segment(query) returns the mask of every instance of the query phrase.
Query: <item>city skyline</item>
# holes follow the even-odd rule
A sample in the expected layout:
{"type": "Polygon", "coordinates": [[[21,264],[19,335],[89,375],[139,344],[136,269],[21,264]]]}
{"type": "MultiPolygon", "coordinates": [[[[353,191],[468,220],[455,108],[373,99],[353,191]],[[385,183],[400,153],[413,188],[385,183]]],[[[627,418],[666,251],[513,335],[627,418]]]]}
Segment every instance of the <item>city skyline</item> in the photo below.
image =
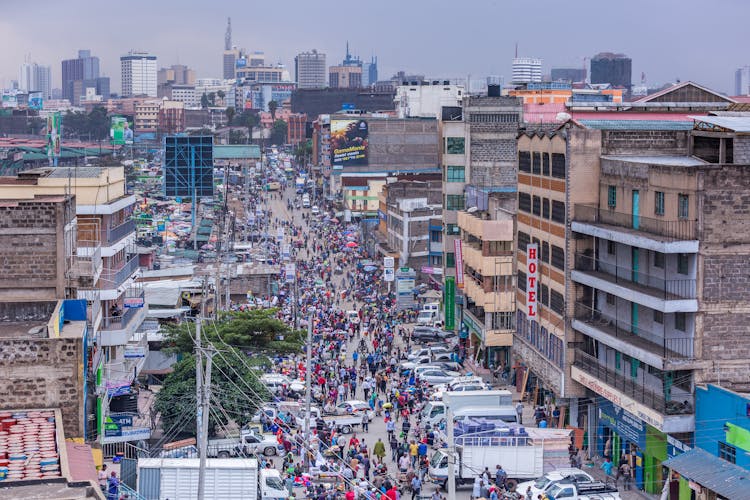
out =
{"type": "MultiPolygon", "coordinates": [[[[29,5],[16,0],[4,1],[4,15],[0,23],[0,44],[16,49],[0,53],[0,79],[6,83],[15,78],[24,57],[30,53],[33,61],[56,68],[79,49],[89,48],[101,58],[102,73],[120,85],[119,57],[134,49],[147,51],[158,56],[161,67],[179,63],[195,69],[198,77],[221,77],[221,60],[227,16],[232,15],[234,46],[265,51],[269,63],[281,62],[292,71],[295,54],[315,48],[327,54],[330,61],[342,59],[348,39],[353,52],[366,61],[373,53],[380,57],[380,78],[387,78],[399,70],[436,77],[456,78],[502,75],[509,81],[516,42],[519,56],[541,57],[545,75],[554,67],[583,67],[585,58],[604,51],[621,52],[633,59],[633,83],[637,85],[643,72],[650,86],[687,79],[729,94],[733,93],[734,70],[749,63],[741,48],[747,44],[742,25],[750,12],[750,6],[738,0],[725,0],[725,6],[737,13],[718,20],[691,15],[690,4],[701,5],[695,0],[680,3],[682,9],[675,11],[668,6],[637,0],[619,15],[618,23],[596,22],[596,17],[583,15],[587,6],[599,8],[593,0],[584,0],[576,9],[546,17],[536,15],[531,26],[512,19],[531,19],[523,6],[475,0],[458,8],[451,2],[432,2],[429,14],[419,4],[405,4],[389,0],[379,3],[379,10],[363,4],[356,15],[366,23],[343,23],[329,35],[321,36],[319,27],[328,23],[333,12],[346,12],[351,5],[337,0],[327,3],[325,11],[289,8],[284,10],[285,19],[259,23],[252,19],[275,19],[273,5],[261,4],[248,13],[236,12],[229,0],[214,1],[211,12],[189,8],[200,5],[193,0],[182,1],[178,10],[173,0],[156,3],[136,0],[114,17],[91,9],[98,5],[90,0],[72,0],[68,2],[43,2],[42,15],[34,18],[34,30],[25,20],[29,5]],[[709,31],[713,43],[686,45],[689,41],[709,31]],[[285,23],[292,28],[279,37],[278,23],[285,23]],[[638,41],[646,37],[656,41],[650,45],[638,41]],[[135,35],[111,37],[111,33],[131,33],[135,35]],[[87,12],[73,17],[70,12],[87,12]]],[[[60,87],[60,71],[53,71],[55,88],[60,87]]],[[[310,5],[292,0],[290,6],[310,5]]]]}

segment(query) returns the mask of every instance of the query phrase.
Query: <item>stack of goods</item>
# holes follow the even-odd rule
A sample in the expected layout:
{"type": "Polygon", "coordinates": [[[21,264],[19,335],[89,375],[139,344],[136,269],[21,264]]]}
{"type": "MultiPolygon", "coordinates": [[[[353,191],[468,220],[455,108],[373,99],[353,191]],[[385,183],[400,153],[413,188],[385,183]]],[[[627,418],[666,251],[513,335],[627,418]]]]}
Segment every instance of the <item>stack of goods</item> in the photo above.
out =
{"type": "Polygon", "coordinates": [[[59,456],[56,440],[55,416],[53,411],[18,411],[0,413],[0,480],[14,481],[19,480],[56,478],[61,476],[59,456]]]}

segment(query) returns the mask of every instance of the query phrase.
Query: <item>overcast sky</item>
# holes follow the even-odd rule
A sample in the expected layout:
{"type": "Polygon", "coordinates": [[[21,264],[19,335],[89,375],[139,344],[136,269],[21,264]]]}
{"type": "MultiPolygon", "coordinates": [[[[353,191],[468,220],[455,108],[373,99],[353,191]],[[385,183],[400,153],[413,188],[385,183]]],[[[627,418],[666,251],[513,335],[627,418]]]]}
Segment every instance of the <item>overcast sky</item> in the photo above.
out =
{"type": "Polygon", "coordinates": [[[328,66],[344,57],[345,41],[349,40],[352,53],[366,60],[377,54],[381,80],[400,69],[433,77],[503,75],[508,82],[516,41],[519,55],[541,57],[545,74],[553,67],[582,67],[584,58],[603,51],[623,52],[633,59],[633,83],[637,84],[643,71],[650,85],[680,80],[692,80],[719,91],[732,93],[734,69],[750,63],[750,0],[632,0],[619,2],[595,0],[552,1],[460,0],[125,0],[1,0],[0,5],[0,85],[18,77],[18,67],[30,53],[32,61],[52,65],[54,87],[60,87],[60,60],[75,57],[79,48],[90,48],[101,60],[102,73],[112,78],[112,91],[120,91],[119,56],[134,48],[157,54],[160,67],[180,62],[195,69],[198,77],[220,77],[226,17],[232,16],[234,46],[265,51],[267,61],[285,63],[293,76],[293,55],[314,48],[326,53],[328,66]]]}

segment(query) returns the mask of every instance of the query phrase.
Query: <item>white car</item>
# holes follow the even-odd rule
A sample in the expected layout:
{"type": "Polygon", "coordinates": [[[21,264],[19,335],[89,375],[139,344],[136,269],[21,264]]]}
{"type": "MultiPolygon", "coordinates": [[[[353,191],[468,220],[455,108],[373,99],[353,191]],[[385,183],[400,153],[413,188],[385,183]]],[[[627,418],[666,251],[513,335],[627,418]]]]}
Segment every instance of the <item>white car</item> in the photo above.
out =
{"type": "Polygon", "coordinates": [[[438,368],[431,369],[422,371],[418,376],[419,379],[425,382],[429,385],[432,385],[444,383],[449,383],[461,374],[459,372],[449,371],[438,368]]]}
{"type": "Polygon", "coordinates": [[[517,485],[516,490],[525,493],[530,486],[533,499],[550,489],[554,485],[564,480],[574,480],[579,483],[592,482],[594,481],[593,477],[581,469],[575,468],[562,468],[548,473],[541,477],[533,481],[524,482],[517,485]]]}
{"type": "Polygon", "coordinates": [[[311,213],[314,215],[318,215],[320,212],[319,208],[317,205],[313,205],[311,208],[311,213]]]}
{"type": "Polygon", "coordinates": [[[339,404],[335,408],[335,413],[338,415],[362,415],[362,413],[366,413],[368,417],[368,420],[372,420],[376,414],[371,409],[367,402],[359,400],[349,400],[339,404]]]}
{"type": "Polygon", "coordinates": [[[353,324],[357,325],[360,323],[360,319],[358,314],[357,311],[356,311],[351,310],[346,312],[346,317],[347,321],[353,324]]]}
{"type": "Polygon", "coordinates": [[[451,351],[447,348],[442,346],[434,346],[430,347],[424,347],[411,352],[407,356],[408,361],[412,361],[419,357],[432,354],[433,355],[441,354],[446,353],[450,354],[451,351]]]}
{"type": "Polygon", "coordinates": [[[408,361],[402,362],[400,366],[402,370],[411,370],[415,368],[419,365],[436,363],[445,362],[451,362],[451,355],[447,353],[438,353],[431,356],[427,355],[419,357],[412,361],[408,361]]]}

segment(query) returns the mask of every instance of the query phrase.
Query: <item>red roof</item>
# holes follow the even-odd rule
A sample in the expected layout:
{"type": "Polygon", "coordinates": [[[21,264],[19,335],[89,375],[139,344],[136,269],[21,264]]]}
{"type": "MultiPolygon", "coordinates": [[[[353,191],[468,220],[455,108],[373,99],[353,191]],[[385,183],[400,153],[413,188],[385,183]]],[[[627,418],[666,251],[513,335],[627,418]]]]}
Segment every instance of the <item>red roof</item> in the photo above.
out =
{"type": "Polygon", "coordinates": [[[750,103],[750,95],[742,95],[740,96],[732,96],[731,98],[737,102],[740,103],[750,103]]]}

